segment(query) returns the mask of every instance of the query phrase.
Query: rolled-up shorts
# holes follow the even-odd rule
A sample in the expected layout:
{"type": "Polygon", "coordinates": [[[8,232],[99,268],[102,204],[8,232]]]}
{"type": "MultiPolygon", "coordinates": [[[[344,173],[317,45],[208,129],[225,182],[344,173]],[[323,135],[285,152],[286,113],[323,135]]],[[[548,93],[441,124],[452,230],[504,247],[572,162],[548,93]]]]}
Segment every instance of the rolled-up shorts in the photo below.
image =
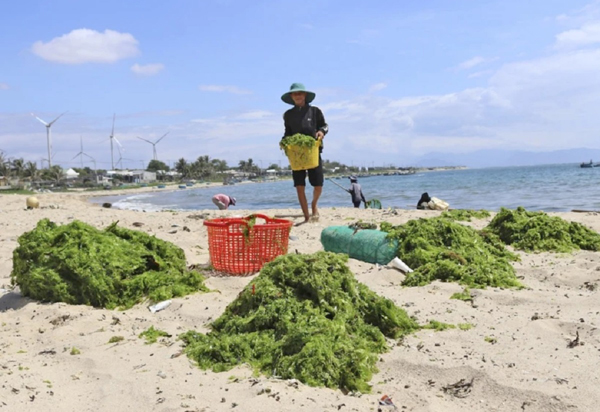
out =
{"type": "Polygon", "coordinates": [[[294,187],[299,186],[306,186],[306,177],[308,173],[309,184],[314,187],[323,186],[324,181],[324,177],[321,157],[319,154],[319,165],[315,168],[306,170],[302,170],[294,171],[292,173],[294,183],[294,187]]]}

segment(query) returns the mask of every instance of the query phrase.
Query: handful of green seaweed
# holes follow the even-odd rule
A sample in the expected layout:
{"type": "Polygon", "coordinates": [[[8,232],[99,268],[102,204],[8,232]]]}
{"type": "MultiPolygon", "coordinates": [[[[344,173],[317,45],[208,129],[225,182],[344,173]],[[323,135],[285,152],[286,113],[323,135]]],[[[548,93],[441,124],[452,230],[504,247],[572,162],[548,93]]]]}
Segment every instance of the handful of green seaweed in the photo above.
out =
{"type": "Polygon", "coordinates": [[[428,284],[437,279],[448,282],[456,282],[473,288],[498,287],[522,287],[510,262],[519,259],[517,255],[507,250],[497,237],[491,234],[482,234],[474,229],[440,216],[435,218],[412,220],[403,225],[395,226],[385,222],[381,224],[381,230],[387,232],[389,237],[399,241],[398,256],[414,271],[406,275],[403,286],[420,286],[428,284]]]}
{"type": "Polygon", "coordinates": [[[284,255],[265,265],[260,273],[211,325],[212,331],[207,334],[190,331],[180,336],[186,344],[185,352],[203,369],[224,371],[245,362],[258,371],[286,379],[295,378],[309,385],[365,392],[370,390],[368,383],[376,369],[377,354],[387,351],[386,337],[398,338],[420,327],[391,301],[375,294],[364,285],[357,282],[346,264],[348,259],[346,255],[327,252],[318,252],[311,255],[284,255]]]}
{"type": "Polygon", "coordinates": [[[558,217],[552,217],[543,212],[526,211],[523,207],[518,207],[515,211],[504,208],[496,215],[485,229],[485,231],[497,235],[501,240],[517,249],[531,252],[538,251],[551,251],[567,253],[578,249],[600,251],[600,234],[589,229],[577,222],[568,222],[558,217]]]}
{"type": "Polygon", "coordinates": [[[25,233],[18,238],[19,246],[13,251],[13,270],[11,274],[12,283],[19,286],[23,295],[45,302],[65,302],[71,304],[83,304],[111,309],[117,307],[128,308],[140,302],[147,297],[153,301],[159,301],[200,291],[207,291],[202,273],[187,270],[183,249],[142,232],[119,227],[114,223],[102,231],[77,220],[61,226],[43,218],[32,231],[25,233]]]}
{"type": "Polygon", "coordinates": [[[302,134],[297,132],[296,134],[282,138],[279,144],[280,145],[280,149],[285,150],[287,146],[296,146],[312,148],[316,144],[317,140],[311,136],[302,134]]]}

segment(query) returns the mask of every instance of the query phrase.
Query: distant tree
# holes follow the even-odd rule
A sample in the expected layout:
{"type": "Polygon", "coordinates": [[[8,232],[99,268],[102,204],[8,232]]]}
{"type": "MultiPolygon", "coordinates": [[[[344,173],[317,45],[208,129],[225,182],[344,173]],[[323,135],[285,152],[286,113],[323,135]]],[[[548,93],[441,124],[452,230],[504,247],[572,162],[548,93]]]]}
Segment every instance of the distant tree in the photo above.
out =
{"type": "Polygon", "coordinates": [[[24,159],[23,158],[19,158],[17,159],[13,159],[11,163],[11,166],[14,173],[16,177],[20,179],[24,177],[25,163],[24,159]]]}
{"type": "Polygon", "coordinates": [[[9,160],[4,153],[4,152],[0,151],[0,175],[5,177],[9,177],[11,173],[10,161],[9,160]]]}
{"type": "Polygon", "coordinates": [[[160,170],[164,171],[168,171],[170,170],[169,166],[164,163],[164,162],[157,160],[151,160],[148,165],[146,170],[151,172],[155,172],[160,170]]]}
{"type": "Polygon", "coordinates": [[[272,163],[274,164],[269,165],[268,169],[280,170],[280,168],[278,164],[272,163]]]}
{"type": "Polygon", "coordinates": [[[223,172],[227,170],[228,168],[227,162],[224,160],[217,159],[213,159],[212,158],[211,163],[215,171],[223,173],[221,172],[223,172]]]}
{"type": "Polygon", "coordinates": [[[188,163],[184,158],[180,158],[176,163],[174,167],[177,172],[183,175],[184,175],[184,172],[188,165],[188,163]]]}
{"type": "Polygon", "coordinates": [[[54,165],[50,168],[44,170],[44,178],[46,178],[53,181],[58,184],[59,183],[65,178],[65,172],[60,165],[54,165]]]}
{"type": "Polygon", "coordinates": [[[25,164],[25,176],[29,178],[31,182],[38,180],[41,174],[41,171],[37,168],[37,164],[35,162],[29,161],[25,164]]]}

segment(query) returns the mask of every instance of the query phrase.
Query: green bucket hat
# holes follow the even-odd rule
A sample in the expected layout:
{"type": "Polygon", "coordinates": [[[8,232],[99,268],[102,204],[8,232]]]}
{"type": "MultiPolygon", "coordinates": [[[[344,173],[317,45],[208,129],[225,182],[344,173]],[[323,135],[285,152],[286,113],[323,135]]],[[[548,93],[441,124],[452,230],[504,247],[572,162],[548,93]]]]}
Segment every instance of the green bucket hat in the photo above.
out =
{"type": "Polygon", "coordinates": [[[302,83],[294,83],[290,86],[290,90],[281,96],[282,101],[289,104],[294,105],[294,102],[291,97],[291,93],[296,92],[306,92],[306,103],[312,102],[316,96],[314,92],[308,91],[302,83]]]}

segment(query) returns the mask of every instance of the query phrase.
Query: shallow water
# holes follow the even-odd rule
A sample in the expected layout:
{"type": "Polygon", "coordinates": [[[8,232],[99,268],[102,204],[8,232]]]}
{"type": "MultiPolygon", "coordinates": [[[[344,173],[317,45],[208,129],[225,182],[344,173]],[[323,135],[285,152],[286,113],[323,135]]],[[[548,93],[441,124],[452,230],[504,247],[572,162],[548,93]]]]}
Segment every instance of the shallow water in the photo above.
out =
{"type": "MultiPolygon", "coordinates": [[[[529,210],[542,210],[548,212],[563,212],[575,209],[596,210],[600,208],[600,168],[580,168],[578,164],[552,165],[422,172],[413,175],[360,177],[359,182],[367,199],[379,199],[384,208],[392,207],[404,209],[413,209],[423,192],[448,202],[451,208],[464,209],[482,209],[497,211],[502,207],[513,209],[521,205],[529,210]]],[[[253,183],[224,186],[204,187],[200,184],[173,191],[145,193],[94,198],[93,203],[111,202],[115,208],[141,210],[195,210],[216,208],[210,199],[214,194],[223,193],[236,197],[238,204],[230,209],[278,209],[299,207],[292,180],[275,182],[253,183]]],[[[319,205],[323,207],[352,207],[350,195],[326,179],[319,205]]],[[[338,178],[334,182],[349,188],[349,179],[338,178]]],[[[312,197],[312,188],[308,185],[306,189],[309,202],[312,197]]]]}

